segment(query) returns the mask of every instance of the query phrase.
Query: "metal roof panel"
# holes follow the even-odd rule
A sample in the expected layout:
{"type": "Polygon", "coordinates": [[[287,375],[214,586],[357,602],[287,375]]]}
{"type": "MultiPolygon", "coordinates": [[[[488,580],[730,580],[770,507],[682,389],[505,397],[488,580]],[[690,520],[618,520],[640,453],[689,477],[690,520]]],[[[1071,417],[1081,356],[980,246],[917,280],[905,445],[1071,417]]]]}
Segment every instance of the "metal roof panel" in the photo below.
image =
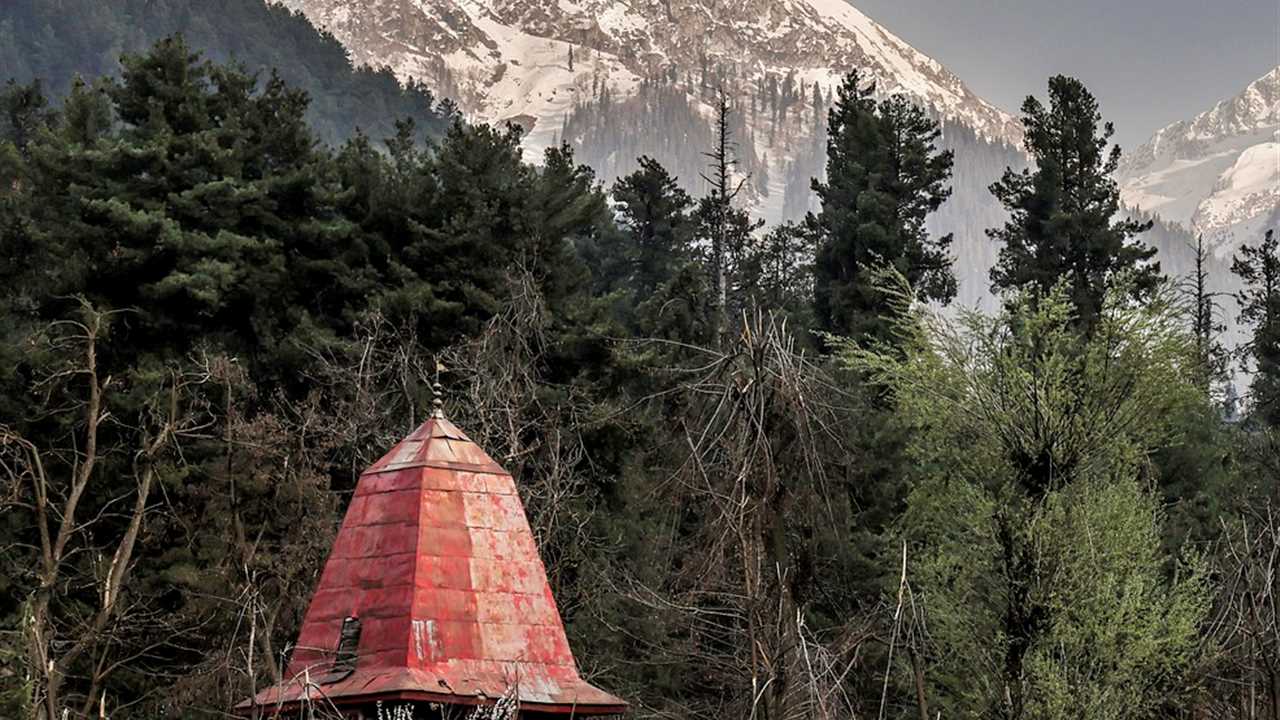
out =
{"type": "Polygon", "coordinates": [[[515,692],[522,706],[542,712],[585,715],[619,713],[627,705],[580,678],[539,554],[513,479],[438,411],[362,474],[306,614],[284,682],[240,704],[239,709],[287,710],[321,698],[339,705],[360,705],[382,700],[417,700],[463,705],[485,703],[515,692]],[[355,667],[349,675],[333,672],[339,634],[348,616],[361,621],[355,667]]]}

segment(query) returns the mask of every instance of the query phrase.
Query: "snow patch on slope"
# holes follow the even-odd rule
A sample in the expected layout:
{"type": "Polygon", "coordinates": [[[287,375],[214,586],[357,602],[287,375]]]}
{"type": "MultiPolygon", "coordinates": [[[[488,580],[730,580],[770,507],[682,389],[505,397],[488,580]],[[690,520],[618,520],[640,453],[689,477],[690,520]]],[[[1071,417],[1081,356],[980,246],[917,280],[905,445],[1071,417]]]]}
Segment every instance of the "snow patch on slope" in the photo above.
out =
{"type": "MultiPolygon", "coordinates": [[[[301,11],[348,46],[357,62],[388,66],[403,79],[438,80],[446,72],[457,87],[450,89],[463,110],[479,120],[495,121],[514,116],[535,117],[537,127],[558,127],[584,82],[605,83],[619,98],[633,92],[638,81],[674,69],[687,74],[706,62],[731,69],[733,81],[746,88],[762,77],[797,77],[830,91],[848,69],[861,68],[875,77],[882,92],[904,92],[950,121],[968,125],[985,138],[1018,145],[1022,130],[1016,118],[982,100],[938,62],[922,54],[843,0],[752,0],[731,6],[710,0],[292,0],[282,0],[289,7],[301,11]],[[566,67],[570,47],[574,48],[575,70],[566,67]]],[[[532,145],[550,138],[541,131],[528,139],[532,145]]]]}
{"type": "Polygon", "coordinates": [[[1191,120],[1174,123],[1155,133],[1150,141],[1137,150],[1118,174],[1125,203],[1158,215],[1206,237],[1220,256],[1227,257],[1243,242],[1254,240],[1280,210],[1280,66],[1247,86],[1239,95],[1221,102],[1191,120]]]}

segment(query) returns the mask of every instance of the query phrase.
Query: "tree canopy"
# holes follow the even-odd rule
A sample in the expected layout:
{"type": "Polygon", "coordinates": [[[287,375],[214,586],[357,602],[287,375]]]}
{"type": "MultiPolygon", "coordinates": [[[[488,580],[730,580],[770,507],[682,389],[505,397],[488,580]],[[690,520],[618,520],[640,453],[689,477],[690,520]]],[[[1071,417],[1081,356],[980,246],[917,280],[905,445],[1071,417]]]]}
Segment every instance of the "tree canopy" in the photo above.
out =
{"type": "Polygon", "coordinates": [[[1121,150],[1109,142],[1114,132],[1113,124],[1103,122],[1097,101],[1079,80],[1059,75],[1049,80],[1049,106],[1029,95],[1022,107],[1026,144],[1035,169],[1009,170],[990,189],[1012,216],[1004,226],[987,231],[992,240],[1001,243],[998,263],[990,274],[995,289],[1032,289],[1044,296],[1064,277],[1070,279],[1071,297],[1081,324],[1088,327],[1100,311],[1105,295],[1117,282],[1126,284],[1137,297],[1147,297],[1160,282],[1160,264],[1151,262],[1156,250],[1143,244],[1137,236],[1151,228],[1151,222],[1127,219],[1120,212],[1119,190],[1112,176],[1120,164],[1121,150]]]}

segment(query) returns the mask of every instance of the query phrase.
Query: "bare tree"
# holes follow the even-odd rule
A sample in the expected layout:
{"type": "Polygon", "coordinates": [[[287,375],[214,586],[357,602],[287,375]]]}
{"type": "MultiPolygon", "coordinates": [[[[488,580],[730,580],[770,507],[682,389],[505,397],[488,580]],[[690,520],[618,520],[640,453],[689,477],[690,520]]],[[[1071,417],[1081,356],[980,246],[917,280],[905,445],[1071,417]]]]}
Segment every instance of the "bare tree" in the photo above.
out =
{"type": "Polygon", "coordinates": [[[812,535],[849,525],[850,516],[839,489],[838,468],[848,460],[842,432],[849,420],[846,393],[796,347],[784,321],[759,312],[742,317],[740,333],[722,349],[685,348],[689,364],[673,370],[677,381],[668,393],[682,407],[672,430],[680,440],[676,466],[660,492],[669,499],[670,516],[663,519],[662,553],[670,557],[666,587],[648,587],[633,578],[623,590],[638,604],[673,615],[682,635],[688,635],[678,651],[724,699],[721,706],[689,709],[688,715],[770,719],[852,716],[854,708],[843,688],[863,642],[870,636],[866,622],[851,616],[843,627],[822,629],[823,642],[805,627],[806,602],[821,589],[821,560],[812,535]],[[685,516],[701,518],[695,527],[680,527],[685,516]]]}
{"type": "Polygon", "coordinates": [[[710,194],[703,198],[696,213],[706,240],[710,242],[708,261],[714,292],[712,324],[717,348],[727,343],[731,293],[734,289],[736,270],[747,253],[752,234],[763,225],[763,221],[752,222],[745,212],[734,207],[735,200],[750,180],[749,175],[734,179],[737,167],[736,148],[730,125],[733,109],[724,88],[717,90],[714,146],[702,155],[708,159],[708,170],[700,175],[710,188],[710,194]]]}
{"type": "Polygon", "coordinates": [[[1221,593],[1213,634],[1220,647],[1220,666],[1215,679],[1218,701],[1210,706],[1212,716],[1226,718],[1280,720],[1280,511],[1275,504],[1275,498],[1268,498],[1259,506],[1251,509],[1224,526],[1223,576],[1221,593]]]}
{"type": "Polygon", "coordinates": [[[445,399],[451,416],[515,478],[561,609],[569,611],[584,592],[565,583],[565,572],[601,541],[589,528],[595,509],[592,486],[605,480],[593,465],[582,435],[592,421],[594,404],[584,391],[569,384],[555,384],[547,379],[548,357],[553,341],[548,332],[551,320],[533,276],[517,269],[508,279],[506,305],[476,338],[443,351],[440,358],[455,393],[445,399]]]}
{"type": "Polygon", "coordinates": [[[47,720],[63,719],[78,696],[81,716],[106,702],[98,693],[106,678],[149,648],[120,640],[152,622],[144,599],[130,597],[131,570],[158,476],[168,464],[181,463],[181,441],[201,434],[211,423],[199,391],[210,379],[204,361],[194,361],[189,368],[166,367],[160,380],[103,375],[99,350],[115,315],[81,301],[79,317],[53,323],[32,339],[33,353],[52,359],[38,371],[31,385],[34,402],[24,425],[61,428],[31,436],[15,425],[0,425],[0,476],[9,486],[9,508],[29,515],[34,539],[25,549],[35,558],[24,605],[28,668],[34,678],[36,715],[47,720]],[[76,693],[66,686],[73,676],[78,680],[76,693]]]}
{"type": "Polygon", "coordinates": [[[1223,381],[1227,375],[1228,355],[1219,338],[1226,329],[1221,317],[1221,299],[1224,294],[1212,291],[1210,287],[1212,281],[1208,269],[1209,256],[1203,242],[1203,235],[1199,235],[1191,249],[1194,254],[1193,268],[1191,274],[1180,281],[1179,288],[1188,308],[1195,340],[1197,356],[1202,366],[1203,382],[1206,392],[1212,392],[1215,386],[1223,381]]]}
{"type": "MultiPolygon", "coordinates": [[[[309,346],[302,349],[312,358],[307,379],[313,390],[307,403],[328,408],[329,421],[322,429],[335,440],[335,447],[346,453],[350,477],[355,477],[428,416],[431,406],[431,383],[435,373],[434,357],[422,347],[412,326],[392,324],[381,312],[374,310],[364,315],[356,324],[354,343],[331,347],[309,346]]],[[[300,421],[305,413],[294,407],[288,411],[300,421]]],[[[303,428],[313,436],[322,428],[303,428]]]]}

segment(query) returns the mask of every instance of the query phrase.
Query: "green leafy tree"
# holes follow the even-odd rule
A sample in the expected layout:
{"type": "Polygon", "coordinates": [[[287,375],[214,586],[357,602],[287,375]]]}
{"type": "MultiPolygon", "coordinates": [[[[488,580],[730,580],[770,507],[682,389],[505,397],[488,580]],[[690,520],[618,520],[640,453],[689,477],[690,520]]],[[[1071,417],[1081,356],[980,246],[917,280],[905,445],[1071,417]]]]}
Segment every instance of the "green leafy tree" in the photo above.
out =
{"type": "Polygon", "coordinates": [[[1151,223],[1121,218],[1119,192],[1113,176],[1121,157],[1120,147],[1109,144],[1115,129],[1111,123],[1103,123],[1096,99],[1077,79],[1057,75],[1049,80],[1049,107],[1030,95],[1022,106],[1026,145],[1035,169],[1009,170],[990,189],[1011,215],[1004,227],[988,230],[989,238],[1002,244],[991,277],[995,290],[1032,288],[1038,295],[1047,295],[1062,277],[1069,281],[1070,295],[1081,326],[1089,329],[1100,312],[1105,295],[1121,275],[1132,276],[1126,282],[1135,297],[1149,297],[1160,281],[1159,263],[1150,262],[1157,250],[1145,246],[1136,238],[1151,227],[1151,223]]]}
{"type": "Polygon", "coordinates": [[[929,637],[922,674],[925,693],[944,716],[1014,718],[1156,718],[1168,707],[1185,707],[1194,691],[1191,672],[1198,658],[1199,628],[1209,609],[1209,583],[1196,564],[1181,566],[1161,549],[1162,509],[1144,480],[1147,453],[1180,442],[1176,418],[1207,402],[1200,388],[1193,338],[1168,297],[1137,307],[1119,297],[1127,288],[1113,288],[1092,339],[1079,335],[1069,287],[1064,283],[1032,301],[1030,290],[1014,298],[1005,314],[995,319],[967,313],[957,322],[915,311],[900,325],[906,352],[847,349],[846,359],[893,392],[902,419],[914,430],[907,445],[915,476],[900,525],[911,592],[924,603],[929,637]]]}
{"type": "Polygon", "coordinates": [[[918,288],[924,299],[947,303],[957,292],[948,252],[952,236],[931,237],[925,226],[926,219],[949,197],[953,154],[936,150],[940,132],[938,124],[903,96],[895,96],[876,104],[873,90],[855,70],[844,78],[828,116],[826,180],[811,183],[821,203],[820,212],[807,218],[819,241],[815,269],[815,309],[819,325],[829,332],[864,339],[886,339],[891,303],[878,291],[873,280],[874,269],[881,266],[893,267],[918,288]]]}

